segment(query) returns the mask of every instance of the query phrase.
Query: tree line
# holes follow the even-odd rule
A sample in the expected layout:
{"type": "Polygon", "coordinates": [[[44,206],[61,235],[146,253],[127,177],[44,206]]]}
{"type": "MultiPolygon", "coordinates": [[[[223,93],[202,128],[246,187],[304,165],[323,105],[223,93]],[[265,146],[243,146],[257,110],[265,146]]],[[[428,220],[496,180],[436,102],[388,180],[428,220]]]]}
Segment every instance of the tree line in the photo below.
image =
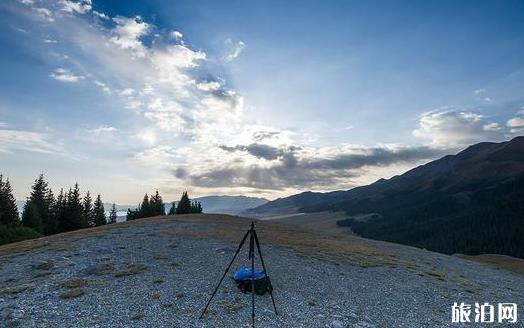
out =
{"type": "MultiPolygon", "coordinates": [[[[9,179],[5,179],[0,173],[0,244],[35,238],[45,235],[49,235],[91,227],[100,226],[117,222],[117,215],[116,206],[114,202],[107,218],[100,194],[93,198],[88,190],[83,196],[77,183],[66,191],[62,188],[56,197],[41,173],[31,186],[31,192],[24,205],[21,216],[20,215],[9,179]]],[[[158,190],[150,197],[147,193],[136,209],[128,209],[127,220],[131,220],[153,216],[166,215],[165,206],[158,190]]],[[[173,202],[168,214],[179,214],[202,213],[202,207],[200,202],[190,200],[187,192],[184,192],[178,203],[173,202]]]]}
{"type": "MultiPolygon", "coordinates": [[[[141,203],[140,202],[136,209],[128,209],[126,219],[129,220],[133,220],[148,217],[166,215],[165,206],[158,190],[150,198],[146,192],[141,203]]],[[[198,213],[202,213],[203,209],[200,202],[190,200],[187,192],[183,192],[180,200],[178,203],[172,202],[168,215],[198,213]]]]}
{"type": "Polygon", "coordinates": [[[78,183],[66,192],[62,188],[56,197],[41,173],[32,186],[30,195],[27,199],[20,218],[16,203],[9,180],[4,180],[0,174],[0,244],[44,235],[48,235],[111,223],[115,223],[117,216],[115,203],[113,205],[109,217],[106,217],[104,206],[100,194],[93,200],[89,191],[82,197],[78,183]]]}

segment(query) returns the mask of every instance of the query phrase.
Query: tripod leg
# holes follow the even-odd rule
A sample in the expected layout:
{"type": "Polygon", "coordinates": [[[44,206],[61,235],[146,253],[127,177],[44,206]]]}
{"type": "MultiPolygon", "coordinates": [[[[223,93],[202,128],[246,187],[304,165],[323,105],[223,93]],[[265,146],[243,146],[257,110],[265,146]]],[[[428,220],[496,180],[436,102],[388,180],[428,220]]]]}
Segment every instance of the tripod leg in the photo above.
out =
{"type": "Polygon", "coordinates": [[[255,285],[254,276],[255,272],[254,271],[255,267],[254,262],[254,234],[253,223],[251,229],[250,244],[250,248],[249,252],[251,261],[251,268],[252,272],[251,277],[251,281],[252,303],[252,327],[254,328],[255,326],[255,285]]]}
{"type": "Polygon", "coordinates": [[[219,288],[223,280],[227,274],[234,261],[243,245],[248,235],[249,233],[250,235],[251,230],[248,230],[242,239],[232,259],[219,282],[212,294],[205,307],[199,318],[203,317],[208,307],[219,288]]]}
{"type": "MultiPolygon", "coordinates": [[[[269,279],[263,258],[259,241],[256,231],[254,229],[253,233],[256,244],[260,259],[264,272],[268,278],[269,279]]],[[[278,314],[273,295],[273,288],[272,288],[270,280],[269,281],[270,286],[269,291],[274,309],[275,315],[279,316],[278,315],[278,314]]]]}

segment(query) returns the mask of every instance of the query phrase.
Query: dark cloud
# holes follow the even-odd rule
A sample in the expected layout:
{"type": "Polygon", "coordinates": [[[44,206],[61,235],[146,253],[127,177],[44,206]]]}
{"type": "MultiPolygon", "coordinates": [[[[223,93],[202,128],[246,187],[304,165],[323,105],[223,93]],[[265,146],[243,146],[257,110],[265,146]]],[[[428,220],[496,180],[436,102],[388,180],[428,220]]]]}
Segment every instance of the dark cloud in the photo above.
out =
{"type": "Polygon", "coordinates": [[[230,152],[240,151],[244,151],[255,157],[264,159],[269,160],[275,160],[279,158],[283,157],[287,154],[292,153],[299,148],[295,148],[297,147],[279,148],[264,144],[253,143],[249,145],[239,145],[231,147],[223,145],[219,146],[220,149],[230,152]]]}
{"type": "Polygon", "coordinates": [[[414,162],[426,159],[433,159],[442,154],[441,150],[424,147],[405,148],[394,150],[381,147],[360,149],[360,154],[352,154],[343,153],[327,158],[297,156],[298,147],[279,148],[260,144],[252,144],[250,145],[238,145],[233,147],[219,146],[223,150],[231,152],[238,151],[244,151],[256,157],[275,161],[273,165],[248,165],[238,162],[228,167],[217,168],[201,174],[189,174],[187,177],[193,185],[204,187],[247,187],[270,190],[281,190],[285,188],[310,189],[327,189],[342,185],[349,187],[347,183],[352,178],[359,176],[359,169],[368,166],[387,166],[395,163],[414,162]]]}

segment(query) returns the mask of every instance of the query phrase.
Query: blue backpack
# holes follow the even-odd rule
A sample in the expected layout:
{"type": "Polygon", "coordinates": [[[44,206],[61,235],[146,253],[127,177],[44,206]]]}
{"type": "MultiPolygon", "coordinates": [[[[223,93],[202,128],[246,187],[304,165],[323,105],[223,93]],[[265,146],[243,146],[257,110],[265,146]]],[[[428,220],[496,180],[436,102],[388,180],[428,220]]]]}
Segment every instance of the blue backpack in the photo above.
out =
{"type": "MultiPolygon", "coordinates": [[[[251,285],[252,273],[251,268],[245,267],[239,269],[233,274],[233,278],[237,285],[237,286],[243,293],[252,291],[251,285]]],[[[259,295],[263,295],[264,294],[272,289],[271,284],[269,279],[263,270],[255,270],[253,275],[255,288],[255,293],[259,295]]]]}

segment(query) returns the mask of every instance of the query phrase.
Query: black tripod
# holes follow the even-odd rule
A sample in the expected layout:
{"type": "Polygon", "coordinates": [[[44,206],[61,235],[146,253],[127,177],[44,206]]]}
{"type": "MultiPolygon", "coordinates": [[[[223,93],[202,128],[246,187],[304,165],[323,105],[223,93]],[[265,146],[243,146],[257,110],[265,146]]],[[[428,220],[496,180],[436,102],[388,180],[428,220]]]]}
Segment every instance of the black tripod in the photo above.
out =
{"type": "Polygon", "coordinates": [[[224,279],[248,236],[250,236],[249,257],[248,257],[251,261],[251,279],[252,305],[252,328],[255,324],[255,284],[254,273],[255,275],[254,267],[255,259],[254,248],[255,242],[257,247],[258,252],[264,273],[267,278],[269,287],[268,288],[271,298],[274,309],[275,315],[278,315],[275,303],[272,292],[273,290],[271,283],[269,279],[262,255],[260,245],[257,234],[255,230],[255,226],[254,221],[252,221],[249,229],[244,236],[241,241],[232,259],[215,289],[212,294],[199,318],[202,318],[224,279]]]}

